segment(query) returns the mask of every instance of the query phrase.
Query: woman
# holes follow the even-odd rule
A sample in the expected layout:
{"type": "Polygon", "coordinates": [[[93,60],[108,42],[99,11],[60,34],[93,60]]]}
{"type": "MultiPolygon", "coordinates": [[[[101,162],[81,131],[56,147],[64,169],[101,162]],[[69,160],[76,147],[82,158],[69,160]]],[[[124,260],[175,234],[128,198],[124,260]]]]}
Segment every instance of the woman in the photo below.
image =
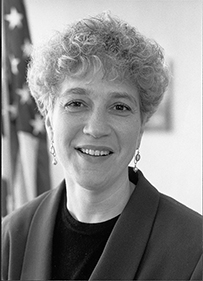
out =
{"type": "Polygon", "coordinates": [[[107,14],[102,14],[95,17],[83,20],[67,27],[65,31],[57,34],[45,45],[34,52],[28,73],[28,80],[31,91],[44,118],[51,145],[50,151],[53,157],[53,164],[61,163],[64,171],[64,180],[59,187],[42,195],[13,213],[4,220],[4,228],[3,279],[28,280],[181,280],[201,280],[201,216],[172,199],[158,192],[146,179],[136,165],[140,158],[139,149],[145,124],[156,110],[167,87],[169,78],[162,51],[158,44],[144,37],[135,29],[124,22],[107,14]],[[135,167],[129,169],[128,165],[135,154],[135,167]]]}

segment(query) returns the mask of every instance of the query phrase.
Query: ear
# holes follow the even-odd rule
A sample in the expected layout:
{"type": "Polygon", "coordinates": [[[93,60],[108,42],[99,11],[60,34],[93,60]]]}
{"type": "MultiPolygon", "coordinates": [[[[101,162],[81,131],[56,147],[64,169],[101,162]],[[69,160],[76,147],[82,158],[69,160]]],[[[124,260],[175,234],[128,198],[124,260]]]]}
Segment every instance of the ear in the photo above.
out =
{"type": "Polygon", "coordinates": [[[50,140],[53,139],[53,131],[51,117],[49,113],[47,113],[45,117],[45,126],[48,136],[50,140]]]}

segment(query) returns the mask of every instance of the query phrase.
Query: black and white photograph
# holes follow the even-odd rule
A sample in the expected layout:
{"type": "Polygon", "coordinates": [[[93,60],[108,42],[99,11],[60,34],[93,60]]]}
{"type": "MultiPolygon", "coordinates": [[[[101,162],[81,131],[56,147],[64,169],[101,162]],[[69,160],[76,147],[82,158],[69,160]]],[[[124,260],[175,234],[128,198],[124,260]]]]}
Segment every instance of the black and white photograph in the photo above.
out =
{"type": "Polygon", "coordinates": [[[202,248],[203,242],[202,213],[202,18],[203,4],[201,0],[2,0],[2,164],[1,199],[2,239],[1,280],[183,280],[202,280],[203,274],[202,248]]]}

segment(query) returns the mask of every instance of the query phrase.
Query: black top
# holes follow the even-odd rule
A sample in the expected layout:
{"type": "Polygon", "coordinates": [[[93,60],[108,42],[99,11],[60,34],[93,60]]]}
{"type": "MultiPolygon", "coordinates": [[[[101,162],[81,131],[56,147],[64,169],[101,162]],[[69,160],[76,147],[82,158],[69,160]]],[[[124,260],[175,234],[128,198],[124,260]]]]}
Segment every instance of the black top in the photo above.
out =
{"type": "Polygon", "coordinates": [[[64,193],[62,197],[56,219],[56,223],[54,232],[52,262],[52,280],[88,280],[102,253],[106,243],[117,220],[119,216],[107,221],[99,223],[92,223],[94,224],[80,222],[74,219],[69,212],[66,206],[66,193],[64,189],[64,193]]]}

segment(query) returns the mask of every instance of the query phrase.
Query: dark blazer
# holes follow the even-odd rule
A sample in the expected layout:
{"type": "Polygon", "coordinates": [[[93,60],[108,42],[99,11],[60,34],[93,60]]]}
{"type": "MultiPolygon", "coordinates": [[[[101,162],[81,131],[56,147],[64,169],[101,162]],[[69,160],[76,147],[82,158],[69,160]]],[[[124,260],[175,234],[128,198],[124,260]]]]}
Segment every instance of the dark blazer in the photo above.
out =
{"type": "MultiPolygon", "coordinates": [[[[202,252],[202,216],[167,196],[160,193],[148,182],[139,170],[137,186],[117,222],[108,240],[104,250],[89,280],[202,280],[202,264],[201,260],[202,252]]],[[[14,212],[5,218],[3,224],[3,280],[49,280],[51,271],[52,241],[56,215],[62,191],[65,187],[65,182],[63,181],[58,188],[45,193],[14,212]]],[[[136,176],[132,169],[133,168],[129,168],[129,177],[131,182],[136,182],[136,176]]]]}

